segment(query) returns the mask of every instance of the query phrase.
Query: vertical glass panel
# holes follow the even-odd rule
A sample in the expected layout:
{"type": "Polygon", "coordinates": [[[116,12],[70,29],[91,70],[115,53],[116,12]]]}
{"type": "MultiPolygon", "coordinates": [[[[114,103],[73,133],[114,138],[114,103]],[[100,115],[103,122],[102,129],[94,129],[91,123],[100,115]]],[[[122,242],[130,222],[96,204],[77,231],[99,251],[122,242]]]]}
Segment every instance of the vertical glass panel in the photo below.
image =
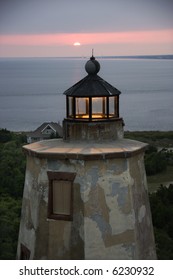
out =
{"type": "Polygon", "coordinates": [[[76,98],[76,117],[79,118],[88,118],[89,116],[89,98],[76,98]]]}
{"type": "Polygon", "coordinates": [[[116,98],[114,95],[113,97],[109,97],[109,117],[115,117],[116,113],[116,108],[115,110],[116,102],[115,104],[116,100],[116,98]]]}
{"type": "Polygon", "coordinates": [[[107,115],[107,110],[106,97],[103,97],[102,100],[102,111],[103,117],[106,117],[107,115]]]}
{"type": "Polygon", "coordinates": [[[69,111],[69,116],[73,116],[73,97],[68,97],[69,107],[68,105],[69,111]]]}
{"type": "MultiPolygon", "coordinates": [[[[103,116],[103,98],[101,97],[97,97],[99,98],[92,98],[92,118],[102,118],[103,116]]],[[[105,109],[105,104],[104,107],[105,109]]]]}

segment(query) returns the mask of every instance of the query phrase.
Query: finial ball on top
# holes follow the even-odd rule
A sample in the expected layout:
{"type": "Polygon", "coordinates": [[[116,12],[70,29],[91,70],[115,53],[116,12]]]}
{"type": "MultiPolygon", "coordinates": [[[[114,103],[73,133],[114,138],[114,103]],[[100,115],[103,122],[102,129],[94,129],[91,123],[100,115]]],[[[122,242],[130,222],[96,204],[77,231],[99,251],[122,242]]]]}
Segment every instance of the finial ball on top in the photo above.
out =
{"type": "Polygon", "coordinates": [[[100,65],[98,61],[94,59],[96,58],[92,55],[93,56],[89,58],[91,59],[87,61],[85,65],[85,69],[88,74],[93,74],[93,75],[98,73],[100,69],[100,65]]]}

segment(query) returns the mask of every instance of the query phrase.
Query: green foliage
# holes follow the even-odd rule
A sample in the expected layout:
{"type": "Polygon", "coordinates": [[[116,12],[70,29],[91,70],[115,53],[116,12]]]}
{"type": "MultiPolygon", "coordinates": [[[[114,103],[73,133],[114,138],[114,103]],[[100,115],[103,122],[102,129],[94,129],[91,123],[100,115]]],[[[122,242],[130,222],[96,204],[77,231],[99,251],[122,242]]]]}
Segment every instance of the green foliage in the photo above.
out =
{"type": "Polygon", "coordinates": [[[9,131],[5,129],[0,129],[0,143],[4,143],[12,140],[13,136],[13,134],[9,131]]]}
{"type": "Polygon", "coordinates": [[[21,199],[15,199],[9,196],[1,196],[0,199],[0,227],[1,231],[0,236],[0,259],[14,259],[16,254],[16,250],[18,237],[19,223],[21,207],[21,199]]]}
{"type": "Polygon", "coordinates": [[[168,148],[173,147],[173,131],[130,131],[125,131],[125,138],[133,139],[136,140],[141,141],[158,148],[161,147],[163,147],[168,148]]]}
{"type": "Polygon", "coordinates": [[[0,129],[0,143],[4,143],[14,140],[18,145],[21,144],[28,142],[26,140],[27,138],[25,133],[17,133],[11,132],[6,129],[0,129]]]}
{"type": "Polygon", "coordinates": [[[173,239],[169,237],[169,236],[165,231],[160,229],[154,228],[155,238],[156,244],[157,258],[161,260],[173,260],[173,239]]]}
{"type": "Polygon", "coordinates": [[[161,259],[173,259],[173,218],[172,220],[173,214],[173,186],[171,183],[169,187],[169,188],[161,186],[158,190],[157,192],[150,194],[150,201],[152,216],[154,228],[156,245],[158,258],[161,259]]]}
{"type": "Polygon", "coordinates": [[[156,174],[165,170],[166,170],[167,166],[167,161],[164,153],[158,152],[152,152],[150,153],[146,153],[145,158],[145,163],[146,173],[148,176],[156,174]]]}
{"type": "Polygon", "coordinates": [[[147,141],[145,142],[150,143],[151,141],[155,142],[164,140],[173,140],[173,131],[135,131],[129,132],[131,131],[126,131],[125,133],[125,137],[128,138],[139,140],[141,139],[141,141],[147,141]]]}
{"type": "Polygon", "coordinates": [[[161,152],[164,153],[166,160],[169,165],[173,165],[173,150],[169,150],[165,148],[163,148],[161,152]]]}
{"type": "Polygon", "coordinates": [[[173,152],[172,150],[168,148],[173,148],[173,131],[135,131],[131,132],[127,131],[125,133],[125,138],[129,138],[140,141],[148,143],[149,145],[146,151],[145,156],[145,162],[146,172],[148,176],[154,175],[163,172],[167,169],[167,165],[173,165],[173,152]],[[165,147],[160,151],[158,153],[158,148],[160,148],[161,147],[165,147]]]}
{"type": "Polygon", "coordinates": [[[145,156],[145,162],[146,174],[149,176],[154,175],[158,173],[162,172],[166,170],[168,165],[173,165],[173,151],[166,148],[164,148],[158,152],[156,147],[151,145],[149,145],[146,151],[145,156]]]}
{"type": "Polygon", "coordinates": [[[25,157],[22,151],[22,146],[25,142],[26,138],[24,134],[17,134],[10,132],[5,129],[1,129],[0,132],[0,190],[0,259],[15,259],[17,245],[20,217],[22,197],[24,181],[25,167],[25,157]]]}
{"type": "Polygon", "coordinates": [[[145,154],[157,153],[157,148],[155,146],[149,145],[148,146],[146,150],[145,154]]]}
{"type": "Polygon", "coordinates": [[[23,189],[22,186],[24,181],[25,167],[25,156],[23,155],[21,146],[19,145],[17,141],[10,141],[0,146],[0,179],[1,177],[0,186],[0,195],[4,194],[5,193],[12,196],[17,198],[22,196],[23,189]]]}

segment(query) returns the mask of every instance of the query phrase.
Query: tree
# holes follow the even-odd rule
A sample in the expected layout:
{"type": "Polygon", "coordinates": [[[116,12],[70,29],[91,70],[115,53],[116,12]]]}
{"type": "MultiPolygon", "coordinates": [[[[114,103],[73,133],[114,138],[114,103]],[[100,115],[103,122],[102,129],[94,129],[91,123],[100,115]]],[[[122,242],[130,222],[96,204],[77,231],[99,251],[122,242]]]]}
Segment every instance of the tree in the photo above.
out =
{"type": "Polygon", "coordinates": [[[0,130],[0,188],[0,259],[15,259],[16,255],[16,251],[17,245],[20,217],[23,190],[25,169],[25,157],[22,151],[22,141],[25,141],[26,137],[22,134],[19,135],[5,130],[0,130]]]}
{"type": "Polygon", "coordinates": [[[165,154],[161,152],[152,152],[150,153],[146,153],[145,158],[145,163],[146,173],[148,176],[156,174],[165,170],[166,170],[167,166],[167,162],[165,154]]]}
{"type": "Polygon", "coordinates": [[[156,245],[157,253],[159,259],[173,259],[173,218],[172,220],[173,214],[173,184],[170,184],[169,188],[162,186],[161,185],[157,192],[150,194],[150,201],[152,217],[154,229],[156,245]]]}
{"type": "Polygon", "coordinates": [[[14,141],[9,141],[11,142],[4,143],[0,148],[0,179],[1,177],[0,186],[0,193],[1,195],[5,193],[17,198],[22,196],[23,190],[23,186],[25,170],[25,157],[22,152],[21,146],[17,146],[19,145],[14,141]]]}
{"type": "Polygon", "coordinates": [[[0,227],[1,231],[0,238],[0,259],[15,259],[17,245],[19,226],[20,219],[21,205],[21,199],[15,199],[11,197],[7,196],[2,196],[0,199],[0,227]]]}
{"type": "Polygon", "coordinates": [[[0,143],[5,143],[12,140],[13,136],[13,135],[14,134],[9,131],[5,129],[0,129],[0,143]]]}

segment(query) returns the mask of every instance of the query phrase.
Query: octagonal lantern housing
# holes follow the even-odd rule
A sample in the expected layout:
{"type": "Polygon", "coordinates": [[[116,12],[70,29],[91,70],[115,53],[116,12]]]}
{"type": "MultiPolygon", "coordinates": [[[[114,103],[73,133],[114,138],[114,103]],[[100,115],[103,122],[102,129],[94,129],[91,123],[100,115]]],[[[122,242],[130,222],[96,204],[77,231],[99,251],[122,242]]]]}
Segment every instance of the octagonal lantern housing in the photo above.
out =
{"type": "Polygon", "coordinates": [[[100,69],[100,65],[98,61],[92,56],[85,64],[85,69],[88,75],[64,92],[66,96],[66,117],[63,121],[63,139],[69,141],[94,141],[96,142],[112,140],[121,139],[123,138],[124,132],[123,128],[124,124],[123,119],[119,117],[119,99],[120,91],[111,85],[99,76],[97,74],[100,69]]]}
{"type": "Polygon", "coordinates": [[[100,65],[98,61],[92,56],[89,61],[86,62],[85,68],[88,74],[87,76],[78,82],[70,88],[63,93],[66,95],[66,118],[70,120],[83,121],[93,121],[100,120],[98,121],[105,120],[109,120],[115,118],[119,118],[119,96],[121,92],[97,75],[100,69],[100,65]]]}

